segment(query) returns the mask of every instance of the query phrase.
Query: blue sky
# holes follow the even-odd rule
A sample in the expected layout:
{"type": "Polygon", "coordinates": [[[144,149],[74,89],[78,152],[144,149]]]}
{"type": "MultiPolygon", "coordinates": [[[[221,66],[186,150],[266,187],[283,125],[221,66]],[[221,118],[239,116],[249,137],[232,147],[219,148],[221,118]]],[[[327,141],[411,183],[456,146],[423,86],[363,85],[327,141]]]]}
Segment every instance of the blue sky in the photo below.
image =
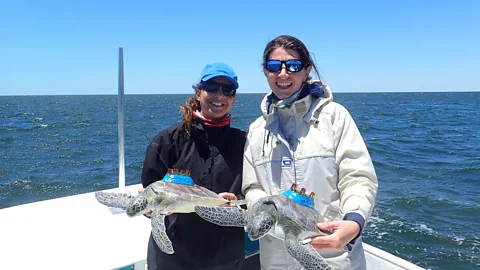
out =
{"type": "Polygon", "coordinates": [[[334,92],[423,91],[480,91],[480,1],[429,1],[425,0],[381,1],[265,1],[180,1],[172,0],[128,1],[119,0],[83,1],[44,1],[0,0],[0,95],[30,95],[117,94],[118,48],[124,47],[125,77],[125,94],[191,93],[191,85],[198,81],[201,70],[207,63],[221,61],[231,64],[239,76],[241,93],[264,93],[270,91],[260,67],[264,47],[268,41],[281,34],[289,34],[300,38],[314,55],[322,77],[334,92]]]}

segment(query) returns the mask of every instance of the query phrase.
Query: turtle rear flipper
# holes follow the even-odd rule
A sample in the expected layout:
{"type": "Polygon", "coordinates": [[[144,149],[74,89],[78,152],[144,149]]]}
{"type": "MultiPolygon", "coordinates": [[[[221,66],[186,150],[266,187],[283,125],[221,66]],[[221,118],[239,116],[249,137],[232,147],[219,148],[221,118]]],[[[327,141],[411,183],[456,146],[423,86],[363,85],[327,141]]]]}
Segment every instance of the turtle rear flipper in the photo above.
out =
{"type": "Polygon", "coordinates": [[[166,228],[164,222],[165,215],[163,213],[165,212],[161,209],[157,209],[152,212],[151,218],[152,232],[152,234],[153,238],[159,248],[165,253],[169,254],[173,254],[174,250],[171,242],[166,232],[166,228]]]}
{"type": "Polygon", "coordinates": [[[109,207],[119,208],[125,210],[130,202],[134,197],[130,195],[124,193],[120,193],[106,192],[98,191],[100,192],[95,192],[95,196],[98,202],[109,207]]]}
{"type": "Polygon", "coordinates": [[[307,244],[308,245],[303,245],[294,234],[290,233],[285,233],[285,241],[287,248],[288,252],[303,266],[305,270],[331,270],[332,268],[327,264],[325,260],[311,245],[307,244]]]}
{"type": "Polygon", "coordinates": [[[195,212],[202,218],[207,221],[220,226],[239,227],[243,227],[247,224],[246,219],[246,211],[239,209],[235,207],[215,207],[195,206],[195,212]]]}

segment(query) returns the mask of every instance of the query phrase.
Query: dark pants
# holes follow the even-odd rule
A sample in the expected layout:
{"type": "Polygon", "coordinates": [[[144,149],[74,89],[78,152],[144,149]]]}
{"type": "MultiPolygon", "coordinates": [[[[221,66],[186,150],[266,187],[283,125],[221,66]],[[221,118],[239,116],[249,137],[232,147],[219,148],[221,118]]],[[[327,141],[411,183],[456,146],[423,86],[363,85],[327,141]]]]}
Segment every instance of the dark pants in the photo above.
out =
{"type": "Polygon", "coordinates": [[[154,240],[151,234],[149,241],[147,255],[147,262],[148,270],[215,270],[241,270],[243,265],[243,261],[237,261],[228,265],[214,266],[216,265],[208,265],[204,262],[200,262],[196,263],[189,260],[188,255],[180,256],[176,255],[176,253],[172,254],[166,254],[159,249],[154,240]]]}

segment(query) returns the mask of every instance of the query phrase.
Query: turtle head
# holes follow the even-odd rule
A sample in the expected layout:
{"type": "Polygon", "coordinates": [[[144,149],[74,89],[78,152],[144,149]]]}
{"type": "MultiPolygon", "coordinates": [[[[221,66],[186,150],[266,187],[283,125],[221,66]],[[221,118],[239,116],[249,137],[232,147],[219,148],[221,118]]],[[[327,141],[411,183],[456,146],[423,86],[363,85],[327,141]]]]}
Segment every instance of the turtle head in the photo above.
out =
{"type": "Polygon", "coordinates": [[[256,209],[261,210],[254,214],[254,217],[249,219],[247,226],[247,230],[250,240],[256,240],[262,237],[270,231],[275,224],[277,220],[276,219],[276,207],[272,204],[264,204],[260,207],[256,209]]]}
{"type": "Polygon", "coordinates": [[[148,202],[147,198],[143,196],[137,196],[137,197],[133,199],[127,207],[126,210],[126,214],[131,217],[136,216],[142,214],[147,210],[148,202]]]}

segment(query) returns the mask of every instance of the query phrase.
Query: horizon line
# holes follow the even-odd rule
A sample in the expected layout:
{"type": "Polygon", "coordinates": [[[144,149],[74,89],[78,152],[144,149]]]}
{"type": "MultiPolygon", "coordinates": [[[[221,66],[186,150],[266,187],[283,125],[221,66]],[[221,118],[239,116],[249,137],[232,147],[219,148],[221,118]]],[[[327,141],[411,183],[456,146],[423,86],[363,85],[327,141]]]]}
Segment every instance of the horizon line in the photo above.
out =
{"type": "MultiPolygon", "coordinates": [[[[456,91],[448,90],[427,90],[423,91],[336,91],[332,94],[340,93],[351,94],[359,94],[366,93],[364,94],[373,93],[446,93],[450,92],[455,93],[469,93],[480,92],[480,90],[454,90],[456,91]]],[[[16,94],[12,95],[8,94],[0,94],[0,96],[9,96],[13,97],[18,96],[109,96],[109,95],[117,97],[118,93],[112,94],[97,94],[81,93],[79,94],[16,94]]],[[[195,93],[124,93],[124,95],[192,95],[195,93]]],[[[261,93],[255,92],[245,93],[237,93],[237,95],[254,94],[264,95],[268,93],[261,93]]]]}

